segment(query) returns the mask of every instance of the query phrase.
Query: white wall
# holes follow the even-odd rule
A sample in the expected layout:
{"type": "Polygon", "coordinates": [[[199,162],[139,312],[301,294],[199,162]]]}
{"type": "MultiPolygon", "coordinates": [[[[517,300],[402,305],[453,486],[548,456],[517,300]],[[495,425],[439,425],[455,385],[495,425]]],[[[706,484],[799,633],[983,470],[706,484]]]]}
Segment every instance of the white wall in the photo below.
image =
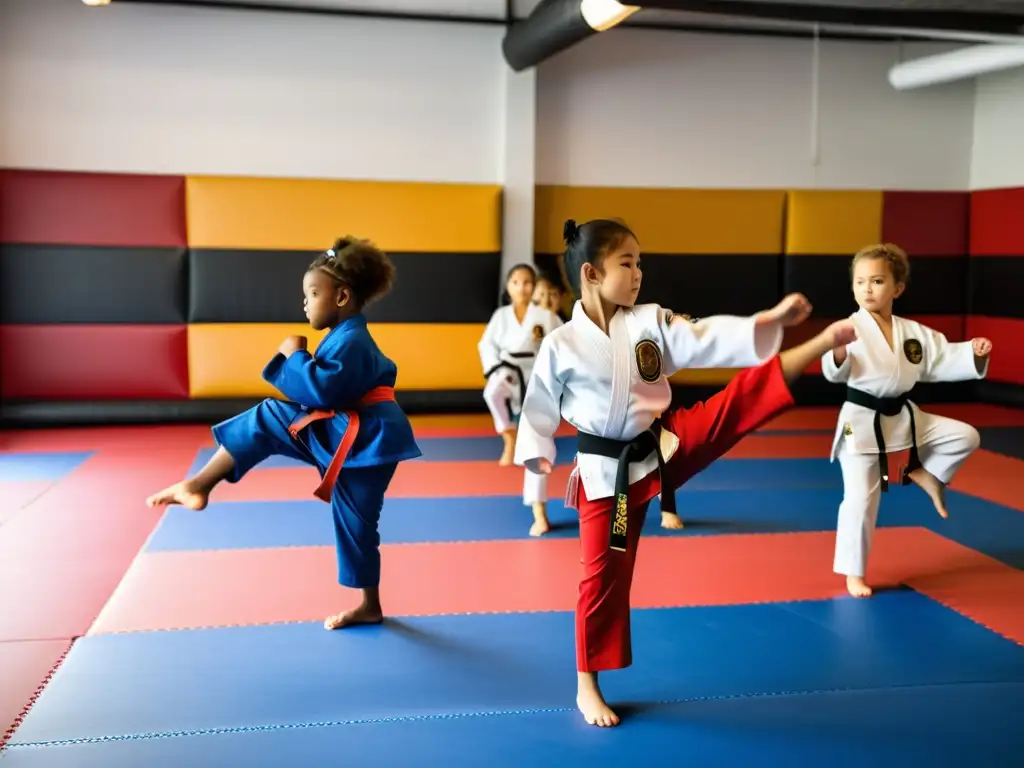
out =
{"type": "MultiPolygon", "coordinates": [[[[505,179],[506,69],[500,50],[503,28],[207,10],[125,4],[90,10],[75,0],[0,0],[0,166],[76,170],[358,178],[500,183],[505,179]]],[[[967,189],[971,179],[974,84],[968,82],[901,94],[891,89],[884,75],[900,52],[895,44],[821,42],[819,111],[820,163],[812,163],[812,45],[810,41],[617,29],[590,39],[540,66],[537,84],[536,183],[627,186],[967,189]]],[[[906,57],[942,49],[935,46],[907,46],[906,57]]],[[[1000,149],[991,164],[1001,167],[1009,150],[1000,149]]]]}
{"type": "Polygon", "coordinates": [[[500,27],[347,19],[274,13],[247,13],[124,4],[90,9],[73,0],[0,0],[0,166],[72,170],[389,179],[494,183],[501,181],[504,95],[500,27]]]}
{"type": "Polygon", "coordinates": [[[1024,186],[1024,67],[978,78],[975,106],[971,189],[982,189],[1024,186]]]}
{"type": "MultiPolygon", "coordinates": [[[[965,190],[970,180],[973,82],[959,83],[907,93],[895,92],[886,80],[887,69],[902,56],[898,44],[821,40],[819,78],[819,164],[813,164],[812,41],[694,34],[618,29],[587,41],[542,65],[539,72],[537,183],[605,186],[865,188],[876,189],[965,190]]],[[[905,45],[903,59],[946,50],[949,46],[905,45]]]]}

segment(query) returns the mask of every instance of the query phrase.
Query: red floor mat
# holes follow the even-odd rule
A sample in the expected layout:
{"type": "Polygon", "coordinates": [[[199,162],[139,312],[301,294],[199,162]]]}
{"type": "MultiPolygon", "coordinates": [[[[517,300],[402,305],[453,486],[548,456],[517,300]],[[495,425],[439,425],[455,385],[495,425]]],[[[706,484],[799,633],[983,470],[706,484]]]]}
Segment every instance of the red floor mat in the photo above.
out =
{"type": "MultiPolygon", "coordinates": [[[[357,601],[357,593],[337,586],[334,549],[299,547],[279,549],[204,551],[145,554],[139,558],[93,628],[94,633],[211,627],[319,620],[357,601]]],[[[574,610],[579,572],[579,545],[575,539],[553,539],[383,546],[382,598],[390,616],[561,610],[574,610]]],[[[825,599],[846,595],[842,579],[831,572],[834,537],[830,532],[681,538],[655,537],[642,540],[633,591],[633,606],[641,608],[825,599]]],[[[1000,605],[1024,605],[1024,574],[920,528],[879,529],[870,578],[881,586],[912,582],[959,606],[957,610],[1012,638],[1024,637],[1008,613],[982,602],[985,594],[999,594],[1000,605]],[[976,581],[959,579],[964,572],[978,574],[976,581]]]]}
{"type": "Polygon", "coordinates": [[[153,439],[138,440],[145,433],[135,432],[136,439],[119,449],[107,449],[90,457],[66,477],[0,527],[0,641],[69,638],[84,634],[141,548],[162,513],[144,507],[145,495],[181,478],[195,456],[194,444],[170,448],[153,439]]]}
{"type": "Polygon", "coordinates": [[[41,640],[37,641],[0,642],[0,739],[1,748],[13,731],[25,709],[31,704],[37,691],[70,647],[70,640],[41,640]]]}
{"type": "Polygon", "coordinates": [[[951,489],[972,495],[982,499],[1014,509],[1024,511],[1024,461],[982,449],[977,449],[962,466],[950,484],[951,489]]]}

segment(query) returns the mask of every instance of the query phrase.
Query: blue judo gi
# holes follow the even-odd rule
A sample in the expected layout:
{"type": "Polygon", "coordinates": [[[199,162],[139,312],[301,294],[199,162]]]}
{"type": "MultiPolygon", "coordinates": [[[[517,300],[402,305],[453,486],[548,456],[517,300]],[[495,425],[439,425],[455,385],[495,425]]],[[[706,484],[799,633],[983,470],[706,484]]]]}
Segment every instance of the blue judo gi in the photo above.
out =
{"type": "MultiPolygon", "coordinates": [[[[380,351],[367,328],[364,315],[350,317],[326,334],[313,355],[303,349],[286,358],[278,353],[265,368],[261,376],[286,396],[288,401],[268,399],[237,416],[213,426],[213,439],[235,459],[235,469],[227,481],[235,482],[271,455],[285,455],[315,466],[323,476],[348,427],[349,417],[345,412],[375,387],[394,387],[398,367],[380,351]],[[336,410],[334,417],[312,423],[293,440],[288,426],[311,410],[336,410]]],[[[359,430],[331,494],[340,585],[355,588],[377,587],[380,579],[379,519],[386,490],[400,461],[421,457],[409,419],[397,403],[388,400],[359,408],[359,430]]]]}

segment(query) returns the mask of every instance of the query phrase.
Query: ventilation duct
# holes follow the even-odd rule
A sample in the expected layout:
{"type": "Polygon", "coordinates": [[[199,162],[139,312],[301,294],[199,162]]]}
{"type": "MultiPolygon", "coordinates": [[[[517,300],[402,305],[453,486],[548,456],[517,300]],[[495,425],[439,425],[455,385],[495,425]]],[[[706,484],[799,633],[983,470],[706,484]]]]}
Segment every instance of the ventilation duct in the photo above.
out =
{"type": "Polygon", "coordinates": [[[519,72],[534,66],[582,41],[591,35],[610,29],[641,8],[637,6],[626,5],[616,0],[543,0],[527,18],[512,25],[503,40],[502,48],[506,61],[513,70],[519,72]]]}

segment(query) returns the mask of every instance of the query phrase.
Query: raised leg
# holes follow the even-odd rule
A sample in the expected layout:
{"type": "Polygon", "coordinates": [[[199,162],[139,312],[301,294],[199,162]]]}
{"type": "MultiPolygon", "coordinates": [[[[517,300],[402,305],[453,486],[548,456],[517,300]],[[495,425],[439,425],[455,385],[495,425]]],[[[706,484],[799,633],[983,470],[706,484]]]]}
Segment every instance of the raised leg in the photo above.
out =
{"type": "Polygon", "coordinates": [[[918,437],[918,453],[922,467],[909,473],[909,478],[924,490],[932,501],[939,515],[944,518],[949,517],[945,502],[945,488],[965,461],[980,445],[980,436],[977,429],[965,423],[945,417],[927,414],[924,427],[918,437]]]}
{"type": "Polygon", "coordinates": [[[292,441],[287,429],[301,409],[295,404],[274,399],[266,399],[257,405],[230,419],[214,426],[213,435],[218,447],[213,456],[196,476],[175,484],[149,497],[146,502],[149,507],[178,504],[197,510],[205,508],[211,491],[222,481],[236,482],[255,466],[273,455],[285,455],[315,466],[315,459],[305,447],[292,441]]]}
{"type": "Polygon", "coordinates": [[[678,450],[669,462],[667,469],[673,488],[661,490],[663,494],[675,490],[730,450],[745,436],[781,413],[793,407],[795,403],[784,377],[781,359],[777,356],[762,365],[741,371],[720,391],[706,401],[685,409],[679,409],[669,413],[665,420],[666,427],[679,438],[678,450]]]}

